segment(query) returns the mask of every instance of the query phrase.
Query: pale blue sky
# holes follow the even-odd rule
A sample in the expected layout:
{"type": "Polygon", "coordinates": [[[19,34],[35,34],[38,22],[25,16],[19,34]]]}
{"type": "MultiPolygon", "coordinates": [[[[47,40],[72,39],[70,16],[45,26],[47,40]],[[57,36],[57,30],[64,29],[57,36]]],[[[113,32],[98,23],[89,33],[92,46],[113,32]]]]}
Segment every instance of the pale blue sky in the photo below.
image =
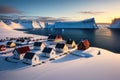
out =
{"type": "MultiPolygon", "coordinates": [[[[120,17],[119,15],[120,13],[120,0],[1,0],[0,2],[0,6],[7,6],[13,8],[13,9],[21,12],[20,14],[18,13],[12,12],[14,13],[4,13],[4,11],[1,13],[0,14],[9,15],[13,15],[30,16],[35,16],[50,17],[59,18],[63,17],[67,17],[72,20],[80,20],[92,17],[95,17],[97,22],[110,22],[113,18],[120,17]]],[[[3,8],[2,10],[4,10],[3,8]]]]}

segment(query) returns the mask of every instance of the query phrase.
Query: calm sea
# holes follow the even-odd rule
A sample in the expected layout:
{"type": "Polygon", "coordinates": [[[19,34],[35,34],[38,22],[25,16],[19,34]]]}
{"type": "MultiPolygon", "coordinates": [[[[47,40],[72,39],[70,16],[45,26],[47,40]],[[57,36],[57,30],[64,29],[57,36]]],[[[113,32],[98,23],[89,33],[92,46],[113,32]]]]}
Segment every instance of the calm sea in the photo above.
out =
{"type": "Polygon", "coordinates": [[[28,30],[28,33],[33,34],[42,35],[46,35],[48,36],[49,34],[62,35],[65,40],[70,39],[68,38],[73,39],[77,42],[75,43],[79,43],[82,39],[88,39],[90,42],[92,47],[97,47],[102,48],[118,53],[120,53],[120,29],[116,29],[112,30],[110,29],[104,28],[102,29],[98,29],[94,30],[90,29],[36,29],[28,30]]]}

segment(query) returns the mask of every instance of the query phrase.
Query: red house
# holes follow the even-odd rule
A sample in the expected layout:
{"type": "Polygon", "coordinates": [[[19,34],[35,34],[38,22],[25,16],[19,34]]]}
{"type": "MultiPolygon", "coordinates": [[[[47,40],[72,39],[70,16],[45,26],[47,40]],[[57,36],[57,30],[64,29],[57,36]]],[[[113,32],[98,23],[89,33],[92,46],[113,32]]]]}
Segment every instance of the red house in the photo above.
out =
{"type": "Polygon", "coordinates": [[[24,47],[15,48],[14,52],[13,50],[14,58],[22,60],[25,54],[25,53],[30,51],[30,48],[28,46],[24,46],[24,47]]]}
{"type": "Polygon", "coordinates": [[[84,40],[79,43],[81,44],[78,44],[78,50],[85,50],[89,48],[90,46],[90,44],[88,40],[84,40]]]}
{"type": "Polygon", "coordinates": [[[0,51],[5,51],[6,50],[6,46],[4,45],[0,45],[0,51]]]}

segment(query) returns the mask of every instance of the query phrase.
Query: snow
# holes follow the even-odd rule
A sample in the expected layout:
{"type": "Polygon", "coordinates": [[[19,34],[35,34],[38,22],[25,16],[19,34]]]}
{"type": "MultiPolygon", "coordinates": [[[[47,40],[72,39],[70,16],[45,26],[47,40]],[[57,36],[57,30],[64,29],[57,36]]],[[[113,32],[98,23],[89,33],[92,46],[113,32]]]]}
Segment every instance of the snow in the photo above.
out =
{"type": "Polygon", "coordinates": [[[108,27],[112,29],[113,27],[113,29],[116,28],[120,28],[120,18],[116,19],[114,19],[110,27],[108,27]]]}
{"type": "MultiPolygon", "coordinates": [[[[43,63],[34,67],[30,65],[24,64],[23,65],[22,61],[16,60],[17,63],[14,63],[5,61],[6,56],[7,57],[11,57],[13,55],[12,53],[4,54],[0,54],[0,79],[5,80],[119,80],[120,78],[119,73],[120,75],[120,69],[119,71],[120,65],[120,54],[117,54],[104,49],[93,47],[91,47],[84,51],[78,50],[76,50],[67,54],[63,56],[59,57],[52,61],[48,61],[45,63],[43,63]],[[100,50],[101,55],[97,55],[100,50]]],[[[0,39],[2,36],[2,38],[10,36],[13,37],[33,36],[33,37],[37,38],[42,37],[40,38],[44,38],[47,36],[38,36],[30,34],[26,34],[23,32],[12,30],[10,30],[0,26],[0,39]]],[[[41,59],[46,59],[43,57],[41,57],[41,59]]],[[[39,53],[39,52],[40,51],[36,52],[39,53]]],[[[42,54],[41,52],[40,54],[42,54]]]]}
{"type": "Polygon", "coordinates": [[[13,29],[24,29],[23,25],[22,27],[21,24],[13,22],[12,20],[11,23],[9,26],[13,29]]]}
{"type": "Polygon", "coordinates": [[[34,20],[32,22],[32,26],[35,28],[40,28],[40,26],[38,22],[34,20]]]}
{"type": "Polygon", "coordinates": [[[120,55],[118,54],[113,53],[109,51],[103,49],[92,47],[85,51],[92,55],[94,56],[92,57],[87,58],[85,57],[81,57],[69,54],[59,59],[49,62],[39,65],[35,67],[30,66],[22,63],[20,62],[16,63],[12,63],[4,61],[4,56],[1,56],[0,61],[1,62],[0,65],[1,65],[0,70],[0,78],[6,80],[74,80],[72,79],[79,80],[118,80],[120,79],[119,75],[120,73],[119,69],[120,65],[119,60],[120,62],[120,55]],[[92,53],[94,52],[98,52],[98,50],[100,50],[102,54],[100,55],[95,55],[98,53],[92,53]],[[96,51],[93,51],[94,50],[96,51]]]}

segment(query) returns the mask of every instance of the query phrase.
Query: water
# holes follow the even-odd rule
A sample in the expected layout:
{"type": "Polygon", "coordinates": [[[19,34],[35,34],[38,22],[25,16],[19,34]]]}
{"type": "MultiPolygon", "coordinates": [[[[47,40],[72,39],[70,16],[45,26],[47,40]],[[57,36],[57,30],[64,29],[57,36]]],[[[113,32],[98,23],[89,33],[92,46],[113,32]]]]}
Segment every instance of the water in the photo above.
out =
{"type": "Polygon", "coordinates": [[[77,42],[75,43],[79,43],[82,39],[88,39],[90,42],[92,47],[97,47],[105,49],[118,53],[120,53],[120,30],[118,29],[110,30],[112,29],[103,28],[105,29],[98,29],[94,30],[90,29],[63,29],[65,30],[61,29],[37,29],[29,30],[28,33],[36,34],[41,35],[46,35],[53,34],[58,35],[56,34],[62,35],[65,40],[70,39],[68,38],[73,39],[77,42]]]}

